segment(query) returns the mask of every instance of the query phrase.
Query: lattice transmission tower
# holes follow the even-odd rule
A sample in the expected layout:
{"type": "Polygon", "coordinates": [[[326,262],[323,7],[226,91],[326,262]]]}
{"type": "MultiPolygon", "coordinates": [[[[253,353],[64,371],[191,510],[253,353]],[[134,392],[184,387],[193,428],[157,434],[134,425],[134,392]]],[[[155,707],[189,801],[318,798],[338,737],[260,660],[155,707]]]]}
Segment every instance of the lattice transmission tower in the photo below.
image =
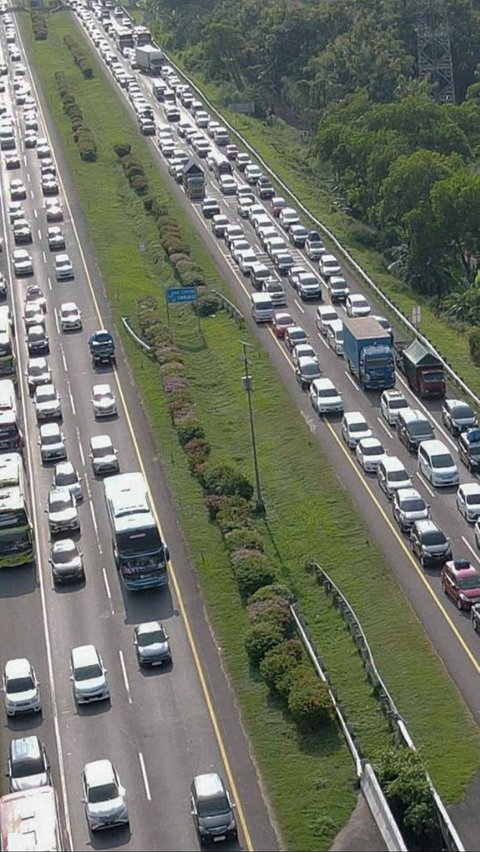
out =
{"type": "Polygon", "coordinates": [[[441,102],[455,103],[455,92],[449,28],[446,7],[444,0],[416,0],[415,24],[417,39],[417,56],[419,77],[426,79],[435,85],[434,96],[441,102]]]}

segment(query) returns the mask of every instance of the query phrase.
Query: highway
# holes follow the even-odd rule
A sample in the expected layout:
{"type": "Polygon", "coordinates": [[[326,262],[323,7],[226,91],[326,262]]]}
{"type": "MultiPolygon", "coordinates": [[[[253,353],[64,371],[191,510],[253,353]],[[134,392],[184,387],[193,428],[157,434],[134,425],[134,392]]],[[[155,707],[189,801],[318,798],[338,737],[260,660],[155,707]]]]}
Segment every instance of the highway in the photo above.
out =
{"type": "MultiPolygon", "coordinates": [[[[354,456],[342,440],[339,420],[321,420],[311,406],[307,394],[301,390],[295,378],[291,358],[284,344],[276,339],[271,328],[255,326],[250,316],[250,294],[252,290],[248,277],[242,275],[222,240],[213,236],[209,221],[204,219],[199,204],[190,202],[172,177],[168,176],[172,190],[191,218],[231,287],[234,300],[266,350],[314,436],[319,440],[372,534],[383,550],[386,561],[412,605],[439,655],[462,694],[473,715],[477,718],[480,695],[479,675],[480,671],[479,638],[471,628],[469,615],[459,611],[443,592],[438,571],[423,570],[411,552],[407,536],[400,532],[393,518],[390,504],[378,485],[376,478],[363,473],[354,456]]],[[[302,304],[287,278],[281,280],[287,293],[288,310],[299,325],[303,327],[317,352],[323,372],[342,391],[345,411],[361,411],[388,454],[400,457],[410,474],[414,485],[431,507],[431,516],[451,538],[454,558],[468,558],[478,570],[480,562],[472,529],[458,512],[455,502],[456,489],[434,489],[420,476],[416,458],[405,449],[381,415],[379,405],[380,393],[362,391],[347,369],[344,360],[333,352],[317,329],[315,321],[316,304],[302,304]]],[[[173,125],[175,146],[182,148],[206,171],[206,196],[215,198],[230,222],[240,225],[261,261],[272,267],[249,221],[238,217],[236,196],[223,196],[204,159],[198,159],[191,146],[178,136],[173,125]]],[[[474,480],[458,458],[456,442],[444,428],[440,417],[441,401],[421,401],[413,395],[401,374],[397,374],[397,388],[403,392],[412,406],[426,411],[435,427],[436,436],[446,443],[457,461],[461,483],[474,480]]],[[[112,40],[104,35],[127,73],[134,75],[146,99],[153,108],[157,125],[167,125],[163,106],[153,99],[148,78],[137,71],[132,71],[129,62],[119,54],[112,40]]],[[[318,275],[318,266],[309,260],[301,249],[289,249],[295,260],[318,275]]],[[[154,136],[146,140],[166,173],[169,161],[161,154],[154,136]]],[[[127,91],[117,83],[108,67],[104,64],[106,74],[120,97],[130,105],[127,91]]],[[[182,120],[194,125],[192,114],[178,102],[182,120]]],[[[352,292],[362,292],[354,278],[343,270],[352,292]]],[[[373,313],[382,314],[381,305],[375,305],[370,293],[365,294],[374,308],[373,313]]],[[[272,218],[272,225],[277,228],[280,236],[286,236],[276,220],[272,218]]],[[[237,184],[244,183],[243,175],[234,171],[237,184]]],[[[324,304],[328,304],[328,297],[323,287],[324,304]]],[[[449,396],[454,397],[458,394],[450,387],[449,396]]],[[[101,24],[95,20],[96,27],[103,32],[101,24]]],[[[212,150],[222,152],[212,142],[212,150]]],[[[338,307],[340,317],[345,309],[338,307]]]]}
{"type": "MultiPolygon", "coordinates": [[[[1,209],[4,249],[0,265],[10,284],[10,297],[16,324],[17,355],[37,556],[36,567],[0,571],[1,662],[25,655],[34,665],[41,684],[43,711],[41,718],[4,719],[2,730],[3,755],[10,737],[35,732],[45,741],[64,815],[67,849],[127,848],[133,850],[185,850],[199,847],[189,811],[189,790],[193,776],[201,772],[220,771],[236,801],[240,833],[239,848],[276,849],[278,844],[220,659],[206,620],[188,553],[135,389],[131,385],[120,350],[117,369],[93,370],[87,344],[88,336],[99,327],[112,327],[91,245],[55,140],[52,149],[60,179],[60,200],[63,207],[66,248],[76,272],[73,281],[56,282],[53,253],[48,248],[46,218],[36,149],[24,149],[22,108],[15,105],[10,74],[5,95],[0,96],[15,118],[17,150],[21,157],[21,168],[8,171],[1,153],[1,209]],[[49,364],[63,405],[63,428],[69,457],[82,477],[84,499],[80,507],[81,532],[79,540],[86,568],[86,583],[54,588],[49,563],[50,541],[45,509],[54,470],[42,464],[37,444],[38,427],[24,379],[27,357],[22,316],[26,289],[33,280],[42,288],[47,300],[46,325],[50,340],[49,364]],[[152,495],[171,554],[170,586],[164,590],[128,594],[123,588],[114,563],[102,482],[94,477],[88,455],[89,437],[108,432],[119,453],[121,472],[148,469],[152,495]],[[81,774],[85,762],[106,757],[113,761],[126,788],[131,827],[90,836],[82,803],[81,774]],[[70,648],[85,643],[95,643],[107,668],[112,701],[76,708],[69,677],[70,648]],[[33,259],[34,278],[15,277],[12,267],[13,237],[7,214],[10,180],[21,177],[28,189],[24,209],[33,231],[33,244],[26,247],[33,259]],[[133,644],[133,625],[158,618],[168,630],[174,663],[169,669],[139,670],[133,644]],[[97,382],[109,382],[117,395],[118,417],[96,423],[91,404],[91,387],[97,382]],[[61,303],[74,300],[82,312],[83,331],[68,334],[60,332],[57,315],[61,303]]],[[[43,100],[28,72],[39,118],[39,136],[50,138],[50,129],[43,113],[43,100]]],[[[3,53],[8,55],[2,34],[3,53]]]]}

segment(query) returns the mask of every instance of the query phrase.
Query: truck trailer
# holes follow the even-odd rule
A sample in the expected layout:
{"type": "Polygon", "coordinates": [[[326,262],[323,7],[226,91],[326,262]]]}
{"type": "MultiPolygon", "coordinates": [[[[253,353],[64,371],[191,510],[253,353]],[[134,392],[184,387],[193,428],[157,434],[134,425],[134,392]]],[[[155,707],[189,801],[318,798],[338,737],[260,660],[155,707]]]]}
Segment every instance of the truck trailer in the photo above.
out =
{"type": "Polygon", "coordinates": [[[138,66],[139,70],[145,73],[158,76],[164,62],[164,58],[161,50],[155,47],[151,44],[145,44],[141,46],[137,46],[135,52],[135,59],[138,66]]]}
{"type": "Polygon", "coordinates": [[[382,327],[374,317],[347,318],[343,320],[343,353],[351,373],[357,377],[364,390],[387,389],[395,386],[395,362],[392,350],[392,341],[390,333],[382,327]]]}
{"type": "Polygon", "coordinates": [[[399,341],[394,344],[396,361],[399,368],[405,375],[411,389],[420,397],[444,397],[446,390],[445,376],[442,362],[434,353],[418,340],[414,340],[409,343],[399,341]]]}

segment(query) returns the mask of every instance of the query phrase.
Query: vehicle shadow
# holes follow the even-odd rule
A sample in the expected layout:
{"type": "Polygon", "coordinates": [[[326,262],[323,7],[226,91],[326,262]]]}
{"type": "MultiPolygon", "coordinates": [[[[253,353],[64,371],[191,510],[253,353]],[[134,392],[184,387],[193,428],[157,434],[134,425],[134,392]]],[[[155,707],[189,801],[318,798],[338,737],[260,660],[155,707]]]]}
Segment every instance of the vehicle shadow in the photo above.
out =
{"type": "Polygon", "coordinates": [[[173,671],[174,665],[173,660],[166,664],[154,666],[141,666],[138,663],[138,670],[141,675],[146,678],[154,677],[163,673],[165,674],[169,673],[173,671]]]}
{"type": "Polygon", "coordinates": [[[22,566],[11,569],[3,569],[0,573],[0,598],[17,597],[33,593],[38,586],[35,562],[30,565],[22,566]]]}
{"type": "Polygon", "coordinates": [[[6,716],[6,725],[12,734],[23,735],[21,734],[29,733],[34,729],[41,727],[44,721],[44,717],[42,712],[32,713],[19,714],[14,716],[6,716]]]}
{"type": "Polygon", "coordinates": [[[130,826],[121,826],[94,832],[89,831],[92,850],[108,850],[127,845],[130,841],[132,834],[130,826]]]}
{"type": "Polygon", "coordinates": [[[80,717],[85,717],[96,716],[110,711],[112,704],[111,699],[100,701],[95,701],[79,704],[75,704],[75,713],[80,717]]]}
{"type": "Polygon", "coordinates": [[[179,613],[174,607],[171,592],[169,586],[144,590],[130,593],[122,584],[120,586],[124,604],[125,615],[124,622],[132,625],[155,620],[163,621],[179,613]]]}

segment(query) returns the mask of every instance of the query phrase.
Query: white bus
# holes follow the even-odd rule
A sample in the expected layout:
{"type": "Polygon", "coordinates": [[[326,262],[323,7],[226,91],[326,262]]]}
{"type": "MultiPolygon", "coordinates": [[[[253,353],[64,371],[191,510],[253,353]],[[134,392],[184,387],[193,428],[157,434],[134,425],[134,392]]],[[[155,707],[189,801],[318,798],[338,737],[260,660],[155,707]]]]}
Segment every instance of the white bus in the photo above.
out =
{"type": "Polygon", "coordinates": [[[0,379],[0,452],[11,451],[21,451],[24,446],[24,438],[19,425],[16,400],[15,387],[12,379],[0,379]]]}
{"type": "Polygon", "coordinates": [[[120,52],[122,53],[124,48],[133,48],[134,46],[133,31],[122,23],[113,18],[110,20],[111,34],[120,52]]]}
{"type": "Polygon", "coordinates": [[[152,511],[147,484],[141,473],[127,473],[108,477],[104,482],[104,489],[112,537],[112,543],[115,560],[127,589],[135,591],[150,587],[158,587],[168,583],[167,563],[169,559],[168,549],[162,538],[152,511]]]}
{"type": "Polygon", "coordinates": [[[0,849],[4,852],[60,852],[66,847],[62,840],[56,795],[53,787],[46,786],[5,795],[0,800],[0,836],[1,840],[0,849]]]}
{"type": "Polygon", "coordinates": [[[9,376],[16,381],[16,361],[13,344],[13,326],[10,308],[8,305],[0,306],[0,378],[9,376]]]}

